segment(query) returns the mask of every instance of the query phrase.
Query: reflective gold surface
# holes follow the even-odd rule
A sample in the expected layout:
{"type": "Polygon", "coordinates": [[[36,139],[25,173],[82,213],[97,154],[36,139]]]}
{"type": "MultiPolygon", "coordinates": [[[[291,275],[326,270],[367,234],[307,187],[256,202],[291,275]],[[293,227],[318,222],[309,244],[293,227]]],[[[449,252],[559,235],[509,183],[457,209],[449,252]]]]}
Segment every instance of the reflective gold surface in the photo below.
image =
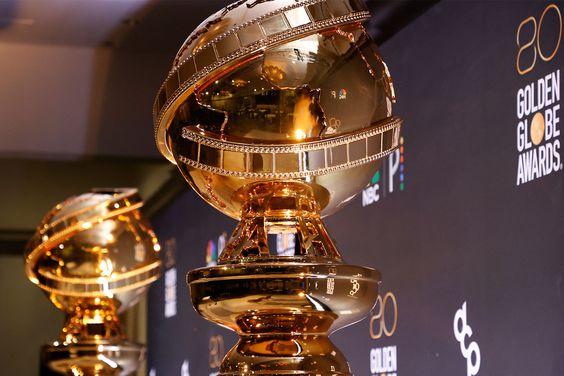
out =
{"type": "Polygon", "coordinates": [[[220,375],[228,375],[350,375],[348,364],[342,354],[326,336],[333,331],[362,319],[372,307],[377,298],[379,273],[373,269],[339,264],[303,263],[270,259],[255,263],[220,265],[190,272],[188,278],[193,303],[200,314],[207,319],[236,331],[240,336],[239,342],[229,351],[220,367],[220,375]]]}
{"type": "Polygon", "coordinates": [[[242,0],[226,7],[203,22],[183,44],[155,100],[154,113],[156,143],[161,153],[175,164],[189,183],[203,199],[223,213],[240,221],[214,267],[195,270],[188,274],[192,302],[202,317],[237,331],[241,338],[220,365],[220,375],[351,375],[347,362],[326,336],[333,331],[362,319],[375,303],[380,280],[378,271],[368,268],[345,265],[320,219],[335,212],[352,200],[369,182],[383,158],[398,146],[401,120],[393,117],[391,110],[395,95],[388,69],[360,22],[370,17],[361,0],[314,0],[246,1],[242,0]],[[293,234],[297,240],[293,255],[282,256],[269,246],[269,237],[276,234],[293,234]]]}
{"type": "Polygon", "coordinates": [[[135,370],[144,357],[145,350],[142,345],[127,342],[117,315],[135,304],[151,283],[158,278],[160,271],[160,261],[158,257],[160,246],[150,225],[142,216],[139,209],[143,204],[135,189],[96,190],[71,198],[59,204],[45,216],[26,248],[26,272],[30,280],[44,290],[55,306],[66,312],[68,319],[58,341],[43,348],[42,359],[51,370],[67,375],[127,375],[135,370]]]}
{"type": "MultiPolygon", "coordinates": [[[[166,135],[169,126],[179,109],[189,95],[200,88],[205,88],[215,81],[255,59],[263,60],[265,53],[273,52],[266,56],[265,74],[263,78],[276,83],[277,77],[276,64],[281,61],[285,62],[284,56],[276,56],[292,50],[295,55],[294,61],[304,62],[296,72],[298,76],[291,82],[283,76],[293,72],[283,71],[278,87],[283,87],[290,82],[295,87],[307,83],[312,77],[303,74],[305,69],[313,70],[328,71],[327,66],[308,64],[316,58],[311,54],[322,53],[313,46],[307,46],[308,37],[321,40],[321,33],[329,33],[332,39],[337,35],[344,35],[348,38],[355,38],[355,33],[347,30],[351,27],[360,27],[359,22],[367,19],[369,15],[363,2],[359,0],[310,0],[244,1],[235,2],[206,19],[188,38],[182,46],[174,62],[173,67],[158,93],[154,106],[155,130],[156,139],[159,149],[169,160],[174,161],[166,135]]],[[[379,55],[370,48],[362,54],[370,67],[365,69],[373,72],[375,80],[388,79],[378,75],[383,63],[378,59],[379,55]]],[[[328,47],[328,54],[335,53],[339,54],[352,53],[347,43],[340,43],[340,47],[328,47]]],[[[259,86],[258,77],[254,77],[253,90],[267,85],[259,86]]],[[[234,83],[244,83],[244,79],[233,78],[234,83]]],[[[356,34],[358,39],[364,31],[361,27],[356,34]]],[[[331,88],[330,90],[349,89],[345,86],[331,88]]],[[[348,82],[352,77],[338,76],[348,82]]],[[[330,92],[320,94],[328,96],[330,92]]]]}
{"type": "MultiPolygon", "coordinates": [[[[218,266],[194,270],[187,275],[194,307],[205,318],[236,331],[240,336],[239,342],[226,356],[220,367],[220,375],[351,375],[345,358],[327,337],[331,332],[362,319],[374,304],[377,298],[380,279],[378,271],[364,267],[345,265],[321,221],[318,201],[310,185],[295,181],[274,181],[252,184],[234,194],[243,204],[241,220],[218,260],[218,266]],[[291,233],[297,237],[293,256],[280,256],[268,245],[268,234],[291,233]]],[[[317,195],[321,203],[328,198],[326,193],[317,195]]]]}

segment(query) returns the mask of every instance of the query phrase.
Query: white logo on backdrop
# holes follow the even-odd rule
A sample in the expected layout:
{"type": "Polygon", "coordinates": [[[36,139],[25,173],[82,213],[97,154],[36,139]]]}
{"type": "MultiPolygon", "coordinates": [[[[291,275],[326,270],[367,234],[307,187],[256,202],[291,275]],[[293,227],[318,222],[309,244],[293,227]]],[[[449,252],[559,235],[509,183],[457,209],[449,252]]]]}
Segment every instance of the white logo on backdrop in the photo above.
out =
{"type": "MultiPolygon", "coordinates": [[[[400,150],[396,148],[382,163],[387,163],[387,170],[381,169],[380,173],[388,172],[385,178],[387,181],[387,185],[381,186],[381,180],[373,181],[370,186],[364,189],[362,193],[362,206],[364,207],[378,202],[383,196],[394,192],[394,177],[400,170],[400,150]]],[[[379,174],[380,178],[382,178],[379,174]]]]}
{"type": "Polygon", "coordinates": [[[167,270],[164,274],[164,285],[165,289],[164,294],[164,305],[165,309],[164,314],[166,318],[169,318],[175,316],[177,312],[177,271],[175,267],[174,267],[167,270]]]}
{"type": "Polygon", "coordinates": [[[397,376],[397,346],[386,346],[388,347],[376,348],[371,349],[370,354],[370,368],[372,376],[397,376]]]}
{"type": "Polygon", "coordinates": [[[181,370],[181,376],[190,376],[189,367],[189,362],[190,361],[186,360],[182,363],[181,370]]]}
{"type": "Polygon", "coordinates": [[[456,339],[460,344],[460,349],[463,356],[467,361],[467,376],[473,376],[477,374],[480,368],[481,360],[480,350],[477,342],[473,341],[466,347],[465,344],[465,337],[472,337],[473,332],[467,321],[467,313],[466,302],[464,302],[461,308],[457,310],[454,317],[453,326],[454,334],[456,339]]]}

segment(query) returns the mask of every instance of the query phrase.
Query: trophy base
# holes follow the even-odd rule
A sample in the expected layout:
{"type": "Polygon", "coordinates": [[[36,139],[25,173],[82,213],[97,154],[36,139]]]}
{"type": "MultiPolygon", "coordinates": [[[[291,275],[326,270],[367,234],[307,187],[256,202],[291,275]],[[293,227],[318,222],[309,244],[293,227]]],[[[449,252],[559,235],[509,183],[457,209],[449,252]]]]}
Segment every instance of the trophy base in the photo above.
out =
{"type": "Polygon", "coordinates": [[[62,375],[101,376],[126,376],[136,371],[140,364],[145,358],[145,347],[141,345],[125,341],[118,343],[102,343],[46,345],[42,347],[41,354],[42,362],[49,369],[62,375]]]}
{"type": "Polygon", "coordinates": [[[199,313],[207,319],[236,331],[240,337],[239,341],[226,355],[220,367],[219,376],[270,375],[352,376],[346,359],[328,338],[329,333],[361,320],[376,302],[380,277],[376,270],[364,267],[327,263],[305,263],[285,262],[281,258],[264,263],[253,262],[236,264],[226,264],[192,271],[188,275],[192,301],[199,313]]]}

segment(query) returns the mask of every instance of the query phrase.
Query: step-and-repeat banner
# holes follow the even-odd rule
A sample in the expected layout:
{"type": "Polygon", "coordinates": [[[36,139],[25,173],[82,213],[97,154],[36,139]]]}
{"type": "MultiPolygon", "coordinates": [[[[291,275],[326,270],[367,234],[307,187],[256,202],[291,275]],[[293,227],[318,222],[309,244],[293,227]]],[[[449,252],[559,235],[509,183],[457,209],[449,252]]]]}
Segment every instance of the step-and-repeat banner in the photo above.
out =
{"type": "MultiPolygon", "coordinates": [[[[346,208],[326,220],[329,231],[348,263],[373,267],[383,272],[379,302],[365,320],[333,334],[331,338],[347,357],[355,375],[374,376],[419,375],[525,375],[564,376],[564,180],[562,146],[564,139],[561,104],[561,71],[564,67],[562,32],[564,3],[503,1],[475,2],[442,1],[386,43],[381,49],[391,71],[399,100],[393,111],[404,119],[400,149],[386,159],[365,190],[346,208]]],[[[215,374],[224,352],[235,343],[236,335],[200,318],[191,306],[184,276],[188,270],[212,264],[236,224],[203,202],[187,188],[188,192],[152,221],[162,242],[163,276],[150,290],[148,367],[152,376],[198,376],[215,374]]]]}

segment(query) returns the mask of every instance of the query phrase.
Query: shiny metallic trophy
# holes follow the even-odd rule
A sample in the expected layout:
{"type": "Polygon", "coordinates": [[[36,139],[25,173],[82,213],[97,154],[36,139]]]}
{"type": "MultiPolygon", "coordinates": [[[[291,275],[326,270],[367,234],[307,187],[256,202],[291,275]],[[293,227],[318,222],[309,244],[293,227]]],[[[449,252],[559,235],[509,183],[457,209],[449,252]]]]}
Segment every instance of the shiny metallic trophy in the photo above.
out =
{"type": "Polygon", "coordinates": [[[394,93],[388,69],[360,22],[371,17],[361,0],[249,0],[233,3],[204,21],[183,44],[155,101],[154,114],[156,142],[161,153],[178,167],[188,182],[204,200],[225,214],[240,221],[215,266],[191,271],[187,277],[194,306],[203,317],[238,332],[240,340],[227,354],[220,367],[220,375],[351,375],[346,359],[327,337],[329,333],[362,319],[376,302],[380,278],[378,272],[370,268],[345,265],[320,219],[340,209],[368,184],[384,157],[398,146],[400,120],[391,116],[394,93]],[[296,241],[294,256],[282,256],[268,244],[272,234],[294,234],[296,241]]]}
{"type": "Polygon", "coordinates": [[[67,314],[68,319],[58,341],[42,348],[42,361],[47,368],[57,373],[77,376],[128,375],[137,369],[145,354],[145,346],[127,341],[118,319],[118,315],[137,303],[150,284],[158,278],[161,264],[158,255],[160,246],[149,224],[142,216],[139,210],[143,203],[136,189],[115,189],[109,190],[97,190],[71,198],[59,204],[44,217],[26,248],[25,267],[28,278],[44,290],[53,304],[67,314]]]}

